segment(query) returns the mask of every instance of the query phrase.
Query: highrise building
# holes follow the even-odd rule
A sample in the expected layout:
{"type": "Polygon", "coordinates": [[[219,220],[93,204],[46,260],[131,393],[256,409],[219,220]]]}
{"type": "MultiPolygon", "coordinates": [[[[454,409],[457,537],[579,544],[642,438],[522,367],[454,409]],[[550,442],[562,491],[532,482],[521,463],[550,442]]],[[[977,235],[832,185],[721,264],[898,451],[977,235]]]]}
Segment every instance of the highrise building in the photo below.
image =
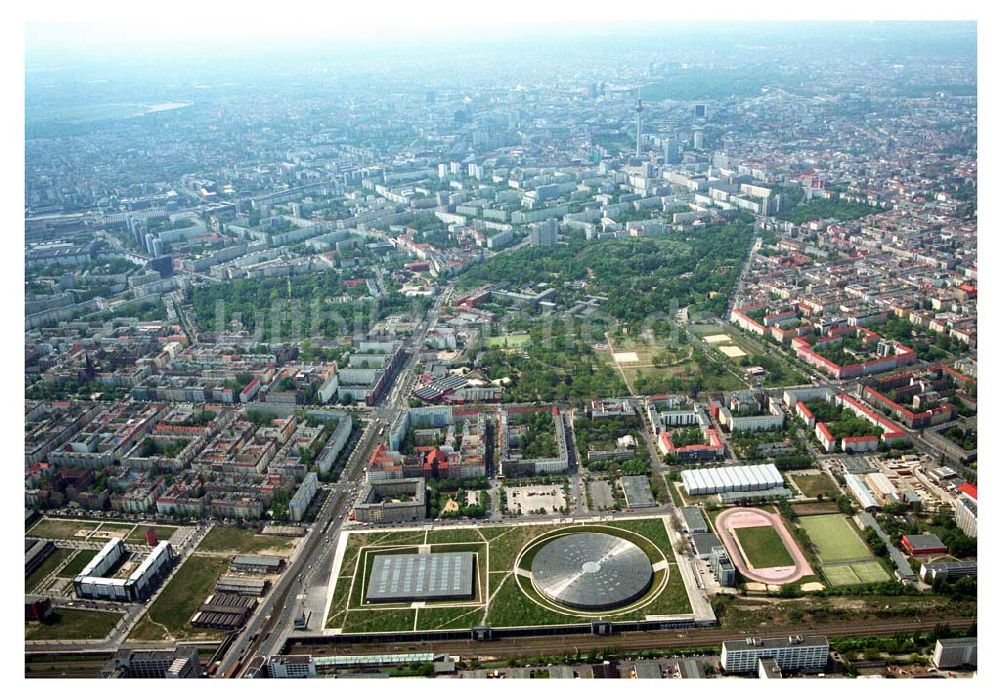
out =
{"type": "Polygon", "coordinates": [[[665,164],[679,164],[681,160],[681,154],[678,140],[674,137],[668,137],[663,140],[663,155],[665,164]]]}
{"type": "Polygon", "coordinates": [[[635,155],[637,159],[641,156],[641,116],[643,109],[641,98],[637,96],[636,105],[634,108],[636,113],[636,150],[635,155]]]}
{"type": "Polygon", "coordinates": [[[694,149],[699,150],[703,149],[704,145],[704,133],[703,129],[698,128],[698,129],[693,130],[693,137],[692,135],[693,145],[694,149]]]}
{"type": "Polygon", "coordinates": [[[553,246],[557,244],[559,227],[557,220],[553,218],[542,222],[534,223],[529,225],[529,233],[530,243],[534,246],[553,246]]]}

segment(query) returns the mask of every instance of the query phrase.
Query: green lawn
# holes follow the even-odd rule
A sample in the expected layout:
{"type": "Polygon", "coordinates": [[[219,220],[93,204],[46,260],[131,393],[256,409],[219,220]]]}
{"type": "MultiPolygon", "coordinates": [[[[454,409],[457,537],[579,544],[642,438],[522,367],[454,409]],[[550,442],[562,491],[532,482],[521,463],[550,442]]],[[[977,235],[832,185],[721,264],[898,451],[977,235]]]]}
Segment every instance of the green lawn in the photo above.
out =
{"type": "Polygon", "coordinates": [[[840,564],[836,565],[824,565],[821,567],[823,573],[830,585],[835,586],[857,585],[861,583],[860,579],[849,564],[840,564]]]}
{"type": "Polygon", "coordinates": [[[100,532],[109,533],[113,535],[124,535],[132,531],[136,524],[126,523],[122,523],[104,522],[99,529],[100,532]]]}
{"type": "Polygon", "coordinates": [[[338,578],[329,610],[326,623],[326,628],[331,628],[340,627],[344,622],[351,586],[352,578],[349,576],[342,576],[338,578]]]}
{"type": "Polygon", "coordinates": [[[408,531],[390,532],[379,535],[377,538],[370,538],[365,544],[394,545],[401,545],[424,544],[425,532],[421,530],[418,531],[408,531]]]}
{"type": "Polygon", "coordinates": [[[687,391],[696,385],[700,386],[698,391],[724,391],[745,389],[748,385],[719,364],[692,359],[683,361],[676,366],[637,368],[622,364],[623,371],[637,393],[648,394],[663,392],[687,391]]]}
{"type": "Polygon", "coordinates": [[[843,515],[839,514],[808,516],[799,519],[799,524],[807,533],[817,548],[819,560],[824,563],[853,560],[866,560],[872,556],[870,551],[862,539],[843,515]]]}
{"type": "Polygon", "coordinates": [[[62,562],[70,557],[73,552],[71,549],[56,548],[42,563],[33,573],[26,578],[25,583],[25,588],[26,592],[31,592],[46,576],[57,568],[62,562]]]}
{"type": "Polygon", "coordinates": [[[719,334],[730,334],[730,327],[721,327],[715,324],[692,324],[687,327],[688,331],[700,337],[719,334]]]}
{"type": "Polygon", "coordinates": [[[427,543],[476,542],[480,542],[484,540],[476,528],[457,528],[452,530],[437,530],[428,532],[427,539],[427,543]]]}
{"type": "Polygon", "coordinates": [[[192,639],[203,637],[216,638],[224,633],[218,630],[207,630],[191,627],[189,621],[205,598],[211,593],[218,578],[228,569],[229,559],[222,557],[201,556],[196,554],[189,557],[150,607],[129,636],[130,641],[150,641],[192,639]]]}
{"type": "Polygon", "coordinates": [[[28,531],[27,536],[58,540],[86,539],[84,535],[76,535],[78,531],[92,532],[100,524],[87,521],[66,520],[43,518],[28,531]]]}
{"type": "Polygon", "coordinates": [[[829,499],[834,499],[840,493],[833,481],[826,474],[808,475],[797,475],[790,475],[794,482],[805,495],[814,498],[819,495],[829,499]]]}
{"type": "Polygon", "coordinates": [[[734,532],[750,564],[757,569],[776,567],[792,566],[794,561],[774,527],[766,526],[759,527],[737,528],[734,532]]]}
{"type": "Polygon", "coordinates": [[[25,640],[74,640],[101,639],[107,636],[122,617],[121,613],[72,609],[67,608],[54,608],[50,620],[44,623],[32,622],[25,622],[25,640]]]}
{"type": "Polygon", "coordinates": [[[262,552],[266,550],[281,554],[289,554],[295,540],[279,536],[258,534],[255,530],[248,530],[239,528],[215,526],[204,538],[198,548],[198,552],[223,552],[235,554],[253,554],[262,552]]]}
{"type": "Polygon", "coordinates": [[[127,542],[133,542],[140,543],[145,541],[145,533],[148,528],[152,527],[156,532],[159,541],[168,541],[178,528],[175,526],[149,525],[141,524],[126,538],[127,542]]]}
{"type": "Polygon", "coordinates": [[[344,631],[354,633],[377,632],[412,631],[415,618],[415,609],[388,609],[387,610],[349,611],[344,624],[344,631]]]}
{"type": "Polygon", "coordinates": [[[516,576],[508,575],[503,581],[490,607],[486,623],[491,626],[500,627],[533,626],[567,624],[573,623],[579,619],[568,613],[560,613],[541,606],[526,597],[518,586],[516,576]]]}
{"type": "Polygon", "coordinates": [[[642,615],[674,615],[691,613],[692,609],[685,584],[676,564],[672,562],[669,566],[669,574],[666,587],[658,597],[649,605],[636,612],[642,615]]]}
{"type": "Polygon", "coordinates": [[[429,607],[419,609],[417,619],[417,628],[421,630],[448,629],[462,629],[483,623],[484,606],[455,606],[453,607],[429,607]]]}
{"type": "Polygon", "coordinates": [[[73,578],[81,572],[84,568],[97,554],[100,550],[80,550],[73,557],[60,572],[60,576],[64,578],[73,578]]]}
{"type": "Polygon", "coordinates": [[[490,348],[521,348],[531,343],[531,338],[529,334],[526,333],[522,334],[513,334],[486,338],[486,345],[490,348]]]}
{"type": "Polygon", "coordinates": [[[863,583],[871,583],[882,582],[891,580],[891,577],[877,560],[871,560],[873,561],[857,562],[850,565],[863,583]]]}

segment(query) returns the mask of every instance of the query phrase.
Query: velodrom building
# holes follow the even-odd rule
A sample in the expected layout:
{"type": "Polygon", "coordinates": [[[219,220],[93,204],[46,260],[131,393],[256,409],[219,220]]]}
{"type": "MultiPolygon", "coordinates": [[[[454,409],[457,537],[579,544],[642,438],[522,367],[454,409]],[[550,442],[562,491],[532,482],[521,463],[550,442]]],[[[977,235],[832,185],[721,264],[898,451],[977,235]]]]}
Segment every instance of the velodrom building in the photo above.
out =
{"type": "Polygon", "coordinates": [[[563,606],[590,611],[600,611],[621,607],[638,599],[648,591],[652,583],[653,573],[652,566],[645,552],[631,541],[605,533],[581,532],[557,537],[543,545],[532,560],[531,573],[533,585],[543,596],[563,606]]]}

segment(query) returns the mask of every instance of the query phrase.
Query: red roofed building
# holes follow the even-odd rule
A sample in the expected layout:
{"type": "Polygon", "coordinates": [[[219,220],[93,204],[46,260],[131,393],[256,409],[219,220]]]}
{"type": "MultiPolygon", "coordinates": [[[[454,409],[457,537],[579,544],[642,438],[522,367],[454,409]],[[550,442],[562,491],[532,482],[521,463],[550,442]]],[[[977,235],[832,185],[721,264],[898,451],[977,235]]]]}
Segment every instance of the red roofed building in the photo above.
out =
{"type": "Polygon", "coordinates": [[[844,452],[864,452],[877,451],[879,446],[879,438],[876,436],[869,435],[867,436],[860,436],[844,437],[841,441],[841,447],[844,452]]]}
{"type": "Polygon", "coordinates": [[[815,427],[815,417],[810,409],[806,405],[803,401],[798,401],[795,408],[797,413],[809,427],[815,427]]]}
{"type": "Polygon", "coordinates": [[[430,478],[449,478],[448,468],[449,462],[447,454],[439,448],[436,447],[426,452],[423,462],[423,472],[425,477],[430,478]]]}
{"type": "Polygon", "coordinates": [[[761,336],[765,336],[767,332],[766,327],[756,320],[750,317],[748,313],[767,308],[766,304],[761,303],[741,307],[733,309],[730,316],[730,321],[736,324],[743,330],[757,334],[761,336]]]}
{"type": "Polygon", "coordinates": [[[897,424],[859,402],[842,391],[834,397],[835,403],[852,412],[858,417],[867,421],[883,431],[881,439],[888,444],[909,440],[906,432],[897,424]]]}
{"type": "Polygon", "coordinates": [[[926,556],[938,554],[946,554],[948,550],[942,541],[935,534],[918,534],[908,536],[904,534],[901,538],[902,545],[911,556],[926,556]]]}
{"type": "Polygon", "coordinates": [[[366,473],[366,478],[368,482],[403,478],[403,455],[397,451],[389,450],[385,444],[379,443],[371,455],[366,473]]]}
{"type": "Polygon", "coordinates": [[[817,422],[815,428],[815,435],[827,452],[832,452],[836,447],[837,441],[829,431],[825,423],[821,422],[817,422]]]}
{"type": "Polygon", "coordinates": [[[977,489],[977,485],[969,483],[964,483],[957,487],[957,491],[965,494],[978,502],[977,489]]]}
{"type": "Polygon", "coordinates": [[[848,379],[886,371],[914,363],[917,359],[916,353],[911,349],[898,342],[892,341],[885,342],[877,333],[863,327],[846,327],[833,329],[825,336],[813,341],[801,336],[792,340],[791,347],[799,358],[837,379],[848,379]],[[872,359],[846,365],[840,365],[816,352],[816,348],[835,343],[849,336],[858,338],[866,345],[883,343],[891,349],[892,353],[872,359]]]}
{"type": "Polygon", "coordinates": [[[693,444],[680,447],[674,446],[671,440],[670,431],[661,431],[658,437],[658,447],[664,456],[673,454],[683,461],[701,461],[715,459],[724,456],[724,445],[715,428],[709,428],[704,431],[704,436],[707,442],[702,444],[693,444]]]}

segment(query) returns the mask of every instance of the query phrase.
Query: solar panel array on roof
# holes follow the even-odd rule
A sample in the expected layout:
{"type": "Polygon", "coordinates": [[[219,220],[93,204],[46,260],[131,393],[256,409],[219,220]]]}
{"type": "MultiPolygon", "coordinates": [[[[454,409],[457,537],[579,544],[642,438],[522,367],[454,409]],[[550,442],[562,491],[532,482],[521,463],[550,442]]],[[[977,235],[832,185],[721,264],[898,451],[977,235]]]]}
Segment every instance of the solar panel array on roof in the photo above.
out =
{"type": "Polygon", "coordinates": [[[729,492],[755,491],[780,487],[783,483],[781,474],[773,464],[744,466],[696,469],[682,471],[682,482],[689,495],[702,495],[729,492]]]}
{"type": "Polygon", "coordinates": [[[369,602],[382,602],[443,599],[467,599],[473,597],[474,571],[474,554],[470,552],[450,552],[450,553],[379,555],[375,557],[367,590],[366,597],[369,602]]]}

